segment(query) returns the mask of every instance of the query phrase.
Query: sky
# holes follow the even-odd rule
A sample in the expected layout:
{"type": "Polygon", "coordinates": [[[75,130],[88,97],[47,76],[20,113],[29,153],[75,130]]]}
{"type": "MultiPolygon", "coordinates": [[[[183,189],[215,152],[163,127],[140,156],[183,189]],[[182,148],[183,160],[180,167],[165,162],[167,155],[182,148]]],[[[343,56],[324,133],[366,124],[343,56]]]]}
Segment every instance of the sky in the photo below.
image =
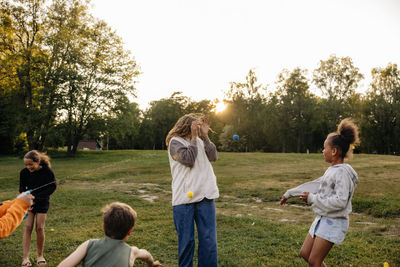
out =
{"type": "Polygon", "coordinates": [[[358,91],[364,92],[369,86],[371,69],[375,67],[386,67],[389,62],[400,64],[400,0],[112,0],[91,0],[91,12],[95,17],[105,20],[123,40],[125,49],[130,50],[143,73],[138,77],[137,90],[137,98],[133,99],[143,109],[147,108],[150,101],[168,97],[174,92],[178,91],[196,101],[204,99],[221,100],[230,87],[230,82],[243,82],[250,69],[254,69],[259,82],[273,90],[278,74],[284,69],[292,70],[297,67],[308,69],[310,77],[320,60],[326,60],[333,54],[339,57],[351,57],[355,66],[366,76],[358,91]]]}

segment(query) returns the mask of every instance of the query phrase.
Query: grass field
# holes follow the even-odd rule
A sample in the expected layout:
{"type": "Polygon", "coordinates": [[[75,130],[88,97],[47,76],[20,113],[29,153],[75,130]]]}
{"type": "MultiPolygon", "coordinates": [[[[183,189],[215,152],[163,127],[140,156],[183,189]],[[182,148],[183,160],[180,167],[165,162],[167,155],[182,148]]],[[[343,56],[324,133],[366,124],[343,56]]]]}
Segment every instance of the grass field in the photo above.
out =
{"type": "MultiPolygon", "coordinates": [[[[85,240],[104,236],[101,227],[102,219],[100,209],[109,202],[120,201],[131,205],[138,213],[138,222],[127,243],[148,249],[164,266],[177,266],[177,240],[172,218],[171,197],[171,179],[168,160],[166,151],[99,151],[95,152],[80,152],[76,158],[66,158],[62,152],[50,153],[56,178],[63,182],[51,197],[51,206],[46,223],[46,235],[45,256],[50,266],[55,266],[85,240]]],[[[280,207],[278,202],[282,194],[291,187],[321,176],[329,165],[323,161],[322,154],[219,153],[219,160],[213,164],[220,191],[220,198],[216,201],[219,266],[307,266],[299,255],[299,250],[314,216],[309,207],[297,200],[290,200],[288,206],[280,207]]],[[[400,266],[400,156],[357,155],[349,162],[358,173],[360,182],[353,198],[353,213],[350,217],[350,229],[343,244],[332,249],[325,261],[328,266],[382,266],[386,260],[391,266],[400,266]]],[[[24,167],[22,159],[14,157],[0,157],[0,200],[11,199],[17,195],[19,180],[19,171],[24,167]]],[[[22,255],[22,225],[11,236],[0,241],[0,266],[20,266],[22,255]]],[[[36,260],[36,238],[34,233],[31,248],[31,262],[36,260]]]]}

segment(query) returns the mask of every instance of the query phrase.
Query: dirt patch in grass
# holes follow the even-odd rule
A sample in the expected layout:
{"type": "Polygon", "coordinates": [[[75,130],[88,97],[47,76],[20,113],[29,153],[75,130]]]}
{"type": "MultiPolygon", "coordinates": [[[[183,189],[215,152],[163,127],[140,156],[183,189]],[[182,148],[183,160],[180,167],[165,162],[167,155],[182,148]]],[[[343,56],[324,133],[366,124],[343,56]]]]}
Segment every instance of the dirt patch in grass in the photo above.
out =
{"type": "Polygon", "coordinates": [[[163,201],[170,201],[171,197],[171,192],[167,190],[162,186],[154,183],[143,183],[127,182],[120,180],[116,180],[112,181],[94,182],[82,181],[70,181],[64,185],[64,189],[91,189],[102,192],[120,192],[133,195],[140,198],[150,202],[163,201]]]}

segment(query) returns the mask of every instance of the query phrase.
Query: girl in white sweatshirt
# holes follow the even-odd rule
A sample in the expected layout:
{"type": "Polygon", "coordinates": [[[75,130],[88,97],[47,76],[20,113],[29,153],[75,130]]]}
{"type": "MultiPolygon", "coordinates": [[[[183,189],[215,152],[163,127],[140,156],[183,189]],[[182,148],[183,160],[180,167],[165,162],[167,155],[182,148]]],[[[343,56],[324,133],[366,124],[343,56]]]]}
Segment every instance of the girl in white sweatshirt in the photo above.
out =
{"type": "Polygon", "coordinates": [[[193,266],[193,259],[195,247],[195,224],[196,224],[198,243],[198,267],[216,267],[218,263],[217,254],[216,217],[214,199],[219,198],[219,192],[216,179],[211,162],[216,161],[218,157],[216,147],[210,140],[208,136],[209,126],[208,118],[201,114],[193,113],[182,116],[176,123],[169,133],[166,139],[166,143],[168,146],[168,155],[171,169],[172,181],[172,200],[174,224],[178,235],[178,257],[179,267],[189,267],[193,266]]]}
{"type": "Polygon", "coordinates": [[[328,135],[324,143],[324,147],[323,154],[326,162],[331,164],[322,177],[289,190],[284,194],[280,202],[281,206],[285,204],[288,198],[298,196],[304,201],[311,204],[313,212],[317,215],[309,230],[308,234],[301,249],[300,254],[309,264],[309,266],[326,266],[323,261],[326,256],[334,244],[341,244],[344,239],[348,229],[349,223],[348,215],[352,212],[351,200],[358,180],[357,175],[353,168],[349,165],[344,163],[344,158],[349,156],[352,152],[351,145],[358,142],[358,128],[348,119],[343,119],[339,125],[337,131],[328,135]]]}

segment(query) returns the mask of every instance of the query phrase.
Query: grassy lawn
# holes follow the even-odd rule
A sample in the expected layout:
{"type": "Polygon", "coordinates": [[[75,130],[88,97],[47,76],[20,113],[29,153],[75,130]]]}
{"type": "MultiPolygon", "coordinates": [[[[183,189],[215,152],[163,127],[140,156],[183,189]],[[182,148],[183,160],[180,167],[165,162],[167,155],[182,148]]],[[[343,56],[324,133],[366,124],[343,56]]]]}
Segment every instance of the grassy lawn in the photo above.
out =
{"type": "MultiPolygon", "coordinates": [[[[104,237],[101,228],[102,219],[100,209],[109,202],[120,201],[130,205],[138,212],[138,221],[128,243],[149,250],[153,256],[166,266],[177,266],[177,238],[173,223],[171,203],[170,170],[166,151],[108,151],[88,152],[84,151],[74,158],[67,158],[60,152],[50,153],[56,178],[62,182],[52,197],[46,225],[46,235],[45,256],[50,266],[55,266],[86,239],[104,237]]],[[[284,207],[277,205],[281,196],[288,188],[321,176],[329,165],[323,161],[321,154],[219,153],[219,160],[213,164],[220,191],[220,198],[216,201],[219,266],[307,266],[298,253],[314,216],[311,209],[297,200],[290,200],[288,205],[284,207]]],[[[375,155],[355,155],[354,159],[348,161],[358,173],[360,182],[353,198],[353,213],[350,217],[350,229],[343,244],[333,248],[326,259],[327,266],[382,266],[386,260],[391,266],[400,266],[400,157],[375,155]]],[[[0,201],[16,197],[19,184],[19,171],[24,167],[22,159],[11,157],[0,157],[0,201]]],[[[0,266],[20,266],[22,255],[22,225],[11,236],[0,241],[0,266]]],[[[33,233],[31,252],[31,262],[36,261],[36,237],[33,233]]]]}

